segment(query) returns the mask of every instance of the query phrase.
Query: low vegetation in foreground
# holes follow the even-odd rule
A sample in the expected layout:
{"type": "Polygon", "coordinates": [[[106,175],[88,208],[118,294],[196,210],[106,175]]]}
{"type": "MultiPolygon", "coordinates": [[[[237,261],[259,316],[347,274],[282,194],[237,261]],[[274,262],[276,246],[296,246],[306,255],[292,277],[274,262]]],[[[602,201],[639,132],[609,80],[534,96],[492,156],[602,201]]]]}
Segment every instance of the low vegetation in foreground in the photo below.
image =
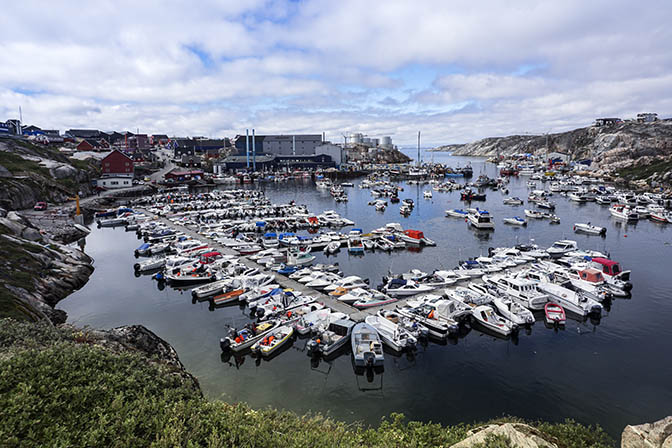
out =
{"type": "MultiPolygon", "coordinates": [[[[346,424],[315,415],[302,416],[272,409],[254,410],[245,405],[206,400],[193,380],[158,360],[127,351],[113,351],[95,344],[85,332],[68,327],[55,328],[45,323],[32,323],[0,319],[0,436],[3,446],[99,446],[274,447],[292,446],[301,447],[393,446],[406,447],[450,446],[464,439],[475,425],[444,426],[430,423],[406,422],[402,415],[394,414],[375,428],[346,424]]],[[[569,421],[559,424],[531,423],[534,432],[561,447],[610,447],[615,445],[599,427],[587,427],[569,421]]],[[[510,447],[510,442],[504,437],[490,437],[478,447],[510,447]]]]}

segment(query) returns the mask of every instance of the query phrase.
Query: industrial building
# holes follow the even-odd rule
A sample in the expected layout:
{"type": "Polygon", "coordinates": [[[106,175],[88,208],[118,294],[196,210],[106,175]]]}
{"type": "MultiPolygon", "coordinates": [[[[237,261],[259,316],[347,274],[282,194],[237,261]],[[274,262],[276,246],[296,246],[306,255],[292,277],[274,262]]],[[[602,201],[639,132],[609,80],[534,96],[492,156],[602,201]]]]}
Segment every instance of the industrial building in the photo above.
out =
{"type": "Polygon", "coordinates": [[[365,135],[361,133],[351,133],[347,138],[347,143],[349,147],[362,146],[373,148],[379,147],[386,149],[393,149],[394,147],[391,136],[384,136],[380,138],[372,138],[365,135]]]}
{"type": "MultiPolygon", "coordinates": [[[[257,155],[261,154],[278,155],[311,155],[315,154],[315,148],[323,143],[323,136],[320,134],[305,134],[303,135],[261,135],[249,136],[249,150],[251,154],[254,149],[257,155]]],[[[237,135],[234,140],[237,155],[245,155],[247,151],[246,135],[237,135]]]]}
{"type": "Polygon", "coordinates": [[[312,170],[336,167],[336,164],[329,155],[325,154],[293,155],[276,155],[264,154],[249,158],[245,155],[235,155],[229,156],[217,163],[216,172],[246,170],[248,166],[248,159],[250,169],[255,165],[257,171],[273,171],[284,170],[291,171],[297,169],[312,169],[312,170]]]}

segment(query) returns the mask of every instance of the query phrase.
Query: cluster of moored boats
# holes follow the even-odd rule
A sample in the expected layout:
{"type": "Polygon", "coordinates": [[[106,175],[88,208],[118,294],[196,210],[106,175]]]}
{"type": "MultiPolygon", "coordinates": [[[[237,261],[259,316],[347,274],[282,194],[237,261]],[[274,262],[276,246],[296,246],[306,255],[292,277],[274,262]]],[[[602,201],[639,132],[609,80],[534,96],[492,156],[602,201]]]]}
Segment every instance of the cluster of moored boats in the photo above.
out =
{"type": "MultiPolygon", "coordinates": [[[[174,286],[191,288],[193,301],[208,300],[214,308],[234,303],[244,306],[253,319],[241,328],[231,328],[219,342],[222,350],[240,354],[249,350],[263,357],[272,357],[290,345],[297,336],[307,337],[306,350],[311,356],[329,358],[337,355],[345,347],[350,347],[356,367],[377,367],[384,362],[384,347],[396,352],[411,350],[427,339],[442,341],[462,335],[471,328],[499,337],[516,336],[521,328],[529,328],[540,318],[551,327],[561,327],[569,316],[576,319],[599,319],[612,298],[629,296],[632,286],[628,271],[622,271],[620,265],[600,252],[579,250],[576,241],[562,240],[545,250],[529,245],[491,249],[489,255],[461,262],[453,269],[425,273],[418,270],[385,277],[377,289],[370,286],[368,280],[354,275],[344,275],[337,265],[311,265],[314,259],[302,264],[280,263],[281,252],[278,247],[234,255],[223,254],[206,241],[191,238],[141,213],[126,210],[117,212],[133,215],[138,234],[147,241],[135,253],[145,258],[136,265],[137,272],[151,271],[157,280],[174,286]],[[351,321],[351,313],[331,309],[325,297],[364,312],[364,322],[351,321]],[[286,288],[286,280],[295,280],[306,289],[286,288]]],[[[425,236],[402,231],[398,224],[390,224],[374,231],[370,235],[405,235],[416,243],[425,236]]],[[[198,222],[186,222],[178,212],[175,223],[199,228],[198,222]]],[[[294,256],[310,255],[310,251],[299,248],[294,256]]],[[[290,246],[285,254],[287,261],[293,252],[290,246]]]]}

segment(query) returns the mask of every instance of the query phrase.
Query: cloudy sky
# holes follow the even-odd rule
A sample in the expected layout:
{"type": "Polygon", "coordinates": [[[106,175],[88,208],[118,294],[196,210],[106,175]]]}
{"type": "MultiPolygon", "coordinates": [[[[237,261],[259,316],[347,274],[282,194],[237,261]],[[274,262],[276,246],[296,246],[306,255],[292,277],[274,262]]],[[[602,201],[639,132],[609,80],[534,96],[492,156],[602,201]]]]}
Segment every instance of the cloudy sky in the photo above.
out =
{"type": "Polygon", "coordinates": [[[424,145],[466,142],[485,137],[510,134],[556,132],[589,124],[597,116],[630,116],[646,110],[672,117],[672,5],[669,1],[567,0],[560,1],[362,0],[265,1],[261,0],[175,1],[41,1],[23,0],[3,3],[0,18],[0,120],[16,117],[21,105],[25,122],[49,128],[96,128],[182,135],[232,136],[254,126],[258,133],[326,133],[328,139],[342,141],[342,133],[359,132],[372,136],[391,135],[397,144],[412,144],[421,130],[424,145]]]}

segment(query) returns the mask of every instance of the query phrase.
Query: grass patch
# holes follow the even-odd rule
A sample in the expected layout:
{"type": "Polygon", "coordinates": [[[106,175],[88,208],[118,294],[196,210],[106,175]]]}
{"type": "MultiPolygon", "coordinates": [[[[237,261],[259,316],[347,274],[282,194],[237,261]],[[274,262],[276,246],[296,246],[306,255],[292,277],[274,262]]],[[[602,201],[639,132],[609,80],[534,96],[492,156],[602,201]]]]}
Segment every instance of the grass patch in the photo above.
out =
{"type": "Polygon", "coordinates": [[[620,177],[627,180],[634,180],[645,179],[656,173],[665,173],[672,170],[672,160],[668,160],[666,161],[657,161],[650,164],[633,166],[634,167],[624,168],[617,171],[620,177]]]}
{"type": "Polygon", "coordinates": [[[33,172],[49,178],[51,177],[48,169],[42,166],[37,162],[25,159],[18,155],[17,154],[4,151],[0,151],[0,164],[10,171],[14,175],[33,172]]]}
{"type": "MultiPolygon", "coordinates": [[[[95,345],[95,340],[82,331],[65,328],[54,328],[42,323],[28,324],[5,319],[0,321],[0,438],[5,446],[136,446],[171,447],[175,446],[242,447],[359,447],[364,446],[409,447],[449,446],[466,438],[470,425],[444,426],[430,423],[406,422],[402,414],[394,414],[375,428],[349,425],[314,415],[300,416],[293,413],[270,409],[254,410],[245,405],[206,400],[189,380],[174,374],[173,370],[134,353],[116,353],[95,345]]],[[[594,447],[599,448],[616,446],[599,428],[590,428],[571,422],[560,424],[534,424],[538,431],[564,448],[594,447]]],[[[481,447],[509,447],[511,442],[501,437],[490,437],[481,447]]]]}

